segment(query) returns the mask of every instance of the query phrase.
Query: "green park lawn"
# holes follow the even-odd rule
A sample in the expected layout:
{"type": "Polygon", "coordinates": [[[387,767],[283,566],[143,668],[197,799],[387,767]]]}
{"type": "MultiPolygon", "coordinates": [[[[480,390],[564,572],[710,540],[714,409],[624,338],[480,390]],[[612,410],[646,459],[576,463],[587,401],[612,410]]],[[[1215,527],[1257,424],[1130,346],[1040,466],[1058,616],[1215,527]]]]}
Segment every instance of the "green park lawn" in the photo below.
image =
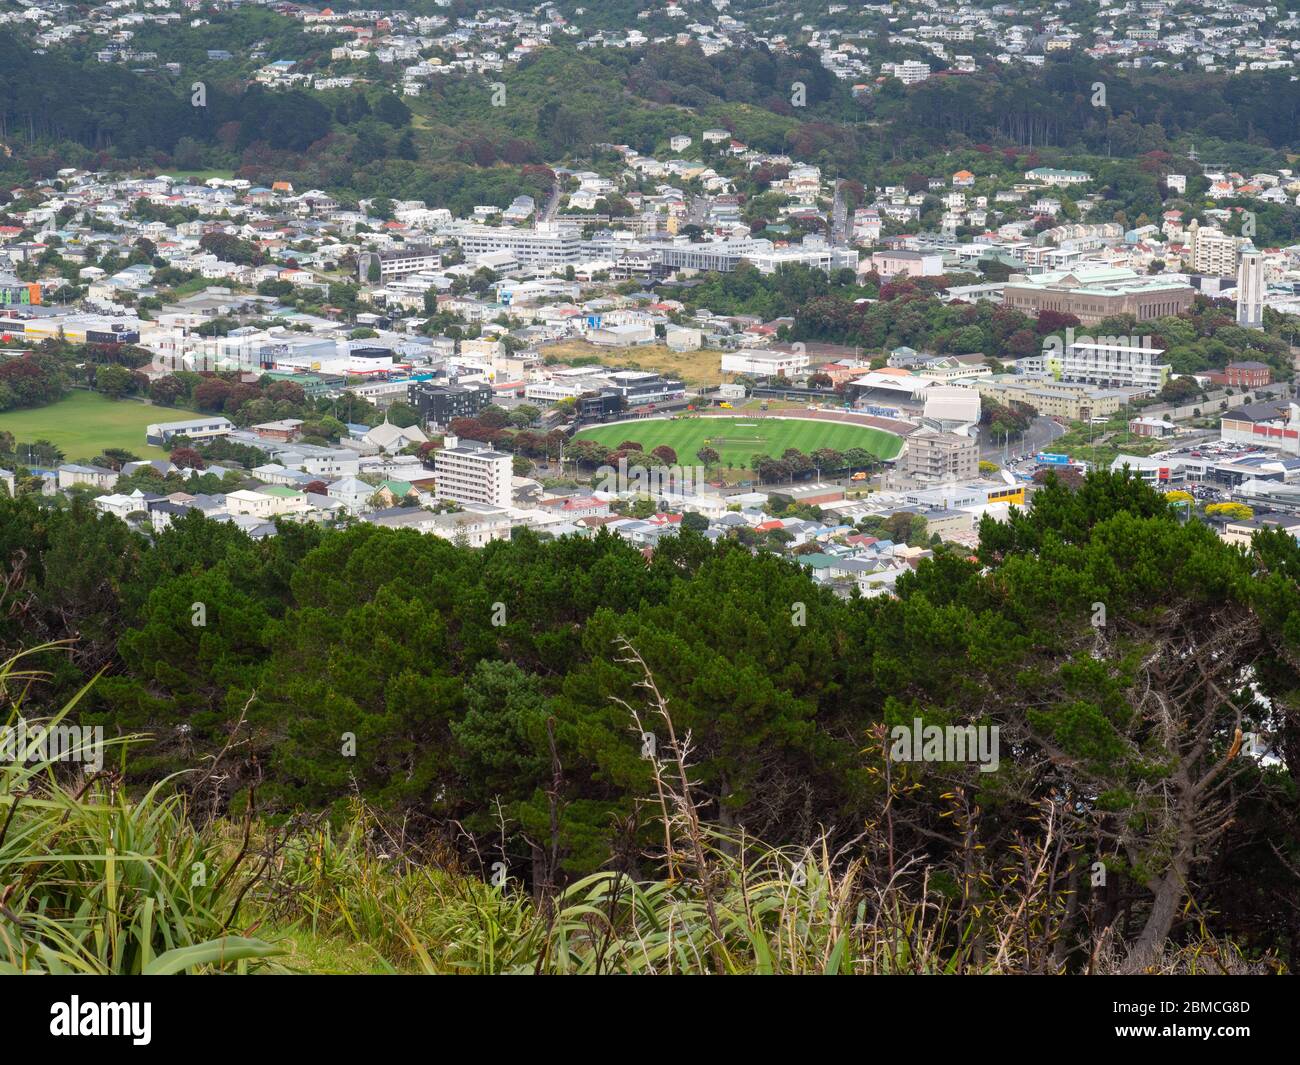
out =
{"type": "Polygon", "coordinates": [[[592,439],[612,448],[628,439],[640,443],[646,452],[665,444],[675,450],[680,464],[695,464],[697,451],[707,444],[720,454],[722,467],[748,469],[753,455],[764,454],[779,458],[786,449],[794,448],[807,454],[824,447],[842,451],[859,447],[882,459],[895,458],[901,446],[900,438],[882,430],[853,424],[770,417],[738,417],[702,417],[671,419],[646,419],[640,422],[600,426],[578,432],[575,439],[592,439]]]}
{"type": "Polygon", "coordinates": [[[45,407],[10,411],[0,414],[0,430],[11,432],[17,443],[32,443],[43,438],[60,448],[69,461],[94,458],[107,448],[122,448],[149,459],[165,457],[165,450],[145,444],[145,426],[154,422],[179,420],[194,416],[191,412],[126,399],[113,400],[101,394],[77,389],[57,403],[45,407]]]}

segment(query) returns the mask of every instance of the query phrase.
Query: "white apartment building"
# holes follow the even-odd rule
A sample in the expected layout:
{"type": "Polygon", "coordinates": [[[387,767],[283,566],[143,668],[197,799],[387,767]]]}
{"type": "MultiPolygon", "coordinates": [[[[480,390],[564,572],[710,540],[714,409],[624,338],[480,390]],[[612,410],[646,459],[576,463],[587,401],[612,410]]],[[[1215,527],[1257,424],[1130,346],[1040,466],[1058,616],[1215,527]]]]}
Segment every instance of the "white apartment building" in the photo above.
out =
{"type": "Polygon", "coordinates": [[[194,441],[202,442],[229,435],[233,428],[233,424],[228,418],[213,415],[205,418],[159,423],[152,423],[146,426],[146,443],[158,446],[167,446],[174,437],[182,436],[194,441]]]}
{"type": "Polygon", "coordinates": [[[581,259],[581,239],[577,234],[562,231],[555,226],[540,226],[530,229],[468,225],[453,234],[466,258],[472,260],[482,255],[504,251],[512,253],[519,263],[528,266],[554,266],[575,263],[581,259]]]}
{"type": "Polygon", "coordinates": [[[1190,254],[1192,272],[1225,277],[1233,277],[1237,274],[1239,238],[1223,232],[1215,227],[1202,227],[1194,219],[1187,229],[1187,246],[1190,254]]]}
{"type": "Polygon", "coordinates": [[[1132,387],[1159,390],[1167,379],[1171,369],[1170,364],[1159,361],[1164,349],[1112,342],[1106,338],[1099,338],[1103,343],[1074,343],[1064,352],[1061,379],[1113,387],[1132,387]]]}
{"type": "Polygon", "coordinates": [[[93,504],[95,508],[103,513],[113,515],[125,521],[130,514],[147,512],[148,504],[143,492],[137,489],[129,495],[120,493],[102,495],[93,499],[93,504]]]}
{"type": "Polygon", "coordinates": [[[858,270],[859,255],[856,250],[834,246],[810,244],[806,241],[803,246],[752,252],[743,257],[760,272],[766,275],[774,274],[780,266],[802,265],[828,274],[840,269],[858,270]]]}
{"type": "Polygon", "coordinates": [[[226,511],[233,516],[249,516],[268,520],[277,516],[301,514],[311,509],[309,501],[303,493],[273,486],[268,490],[258,491],[240,490],[226,494],[226,511]]]}
{"type": "Polygon", "coordinates": [[[511,500],[512,455],[496,451],[488,445],[468,440],[463,446],[455,436],[447,436],[443,448],[435,452],[436,498],[450,500],[463,504],[482,504],[494,507],[509,507],[511,500]]]}
{"type": "Polygon", "coordinates": [[[464,510],[457,513],[433,515],[431,521],[421,530],[448,540],[463,542],[471,547],[482,547],[493,541],[510,539],[512,524],[509,511],[493,506],[471,503],[466,505],[464,510]]]}
{"type": "Polygon", "coordinates": [[[525,398],[530,401],[545,403],[555,403],[570,398],[574,398],[599,386],[595,383],[586,381],[570,382],[549,380],[530,383],[525,386],[525,398]]]}
{"type": "Polygon", "coordinates": [[[426,246],[410,246],[391,250],[363,253],[358,259],[359,281],[382,284],[419,272],[440,270],[441,266],[441,254],[437,249],[426,246]],[[377,282],[371,282],[371,264],[378,262],[379,274],[377,282]]]}
{"type": "Polygon", "coordinates": [[[809,356],[803,352],[789,352],[743,349],[738,351],[723,353],[721,357],[721,372],[760,376],[792,375],[806,370],[809,364],[809,356]]]}
{"type": "Polygon", "coordinates": [[[914,60],[907,60],[901,63],[882,64],[882,73],[885,67],[892,67],[891,73],[905,84],[913,84],[927,79],[930,75],[931,69],[929,64],[914,60]]]}
{"type": "Polygon", "coordinates": [[[668,269],[686,269],[704,271],[729,272],[735,269],[741,259],[768,253],[773,249],[770,241],[748,238],[734,240],[675,244],[654,249],[661,264],[668,269]]]}

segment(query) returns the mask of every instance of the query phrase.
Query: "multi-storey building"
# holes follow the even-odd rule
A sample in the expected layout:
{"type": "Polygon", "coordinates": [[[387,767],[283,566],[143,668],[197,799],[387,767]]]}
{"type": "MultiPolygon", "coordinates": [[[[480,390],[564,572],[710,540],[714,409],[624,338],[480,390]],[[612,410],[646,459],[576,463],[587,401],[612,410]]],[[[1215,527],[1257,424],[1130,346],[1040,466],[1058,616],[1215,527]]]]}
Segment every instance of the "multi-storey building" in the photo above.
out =
{"type": "Polygon", "coordinates": [[[417,272],[441,269],[441,254],[436,248],[412,245],[383,251],[362,253],[358,258],[358,276],[361,283],[384,284],[417,272]],[[378,278],[374,277],[372,266],[378,263],[378,278]]]}
{"type": "Polygon", "coordinates": [[[743,257],[770,252],[772,245],[767,240],[744,239],[663,246],[656,251],[659,263],[666,270],[687,269],[710,272],[733,272],[743,257]]]}
{"type": "Polygon", "coordinates": [[[444,426],[456,417],[474,417],[492,401],[492,388],[486,384],[472,385],[452,384],[442,385],[420,381],[408,384],[408,403],[419,412],[422,421],[429,425],[444,426]]]}
{"type": "Polygon", "coordinates": [[[511,253],[520,264],[527,266],[552,266],[576,263],[583,258],[582,242],[579,235],[571,230],[563,230],[553,225],[541,225],[530,229],[473,225],[466,225],[453,234],[467,259],[472,260],[481,255],[503,251],[511,253]]]}
{"type": "Polygon", "coordinates": [[[1193,304],[1194,292],[1191,286],[1179,280],[1158,275],[1140,275],[1128,268],[1098,268],[1070,270],[1033,275],[1012,275],[1003,290],[1003,305],[1036,316],[1046,309],[1074,315],[1085,325],[1092,325],[1106,318],[1122,314],[1131,314],[1140,322],[1185,312],[1193,304]]]}
{"type": "Polygon", "coordinates": [[[1247,360],[1230,363],[1221,371],[1215,371],[1206,375],[1212,383],[1225,386],[1249,389],[1267,386],[1272,382],[1272,370],[1266,363],[1247,360]]]}
{"type": "Polygon", "coordinates": [[[931,433],[920,431],[909,435],[901,460],[903,474],[922,482],[933,483],[958,481],[978,477],[978,444],[976,438],[949,433],[931,433]]]}
{"type": "Polygon", "coordinates": [[[806,352],[798,351],[788,351],[742,349],[735,352],[722,353],[720,369],[724,373],[734,373],[758,376],[787,376],[806,370],[809,365],[809,358],[806,352]]]}
{"type": "Polygon", "coordinates": [[[509,507],[511,499],[512,455],[496,451],[488,445],[472,441],[460,442],[455,436],[447,436],[443,447],[434,453],[435,463],[436,497],[464,504],[472,503],[498,507],[509,507]]]}
{"type": "Polygon", "coordinates": [[[13,275],[0,274],[0,305],[39,305],[41,301],[41,287],[39,283],[30,283],[22,281],[13,275]]]}
{"type": "Polygon", "coordinates": [[[1191,268],[1195,273],[1226,277],[1236,276],[1238,264],[1238,249],[1241,242],[1239,238],[1225,233],[1216,227],[1201,227],[1195,219],[1188,226],[1186,240],[1191,268]]]}
{"type": "Polygon", "coordinates": [[[899,275],[918,277],[938,276],[943,273],[943,257],[941,253],[904,250],[874,252],[871,257],[871,266],[882,278],[889,278],[899,275]]]}
{"type": "Polygon", "coordinates": [[[1257,445],[1276,449],[1292,455],[1300,454],[1300,407],[1281,402],[1257,402],[1236,407],[1224,413],[1220,421],[1221,439],[1228,442],[1257,445]]]}
{"type": "Polygon", "coordinates": [[[891,68],[888,72],[892,74],[905,84],[913,84],[925,80],[930,76],[931,70],[930,64],[914,60],[906,60],[899,63],[885,64],[891,68]]]}
{"type": "Polygon", "coordinates": [[[1025,180],[1056,186],[1063,186],[1083,184],[1091,180],[1091,175],[1085,171],[1058,169],[1049,167],[1038,167],[1025,172],[1025,180]]]}
{"type": "Polygon", "coordinates": [[[1102,337],[1093,342],[1077,342],[1070,345],[1064,353],[1062,379],[1112,387],[1128,387],[1154,391],[1162,388],[1170,373],[1171,365],[1160,361],[1164,349],[1129,344],[1102,337]]]}
{"type": "Polygon", "coordinates": [[[668,378],[656,372],[629,370],[620,370],[604,375],[610,386],[618,393],[626,407],[684,399],[686,387],[681,380],[668,378]]]}
{"type": "Polygon", "coordinates": [[[859,265],[858,251],[805,240],[801,246],[753,252],[744,256],[744,260],[751,263],[761,273],[768,275],[774,274],[779,267],[800,265],[829,274],[841,269],[857,270],[859,265]]]}
{"type": "Polygon", "coordinates": [[[976,382],[976,387],[983,398],[1006,405],[1015,402],[1023,403],[1033,408],[1039,415],[1059,417],[1074,421],[1113,414],[1119,410],[1129,396],[1121,390],[1098,388],[1087,384],[1058,381],[1049,376],[1015,374],[1017,375],[1000,375],[976,382]]]}
{"type": "Polygon", "coordinates": [[[229,435],[233,428],[233,423],[227,418],[215,415],[204,418],[149,424],[146,428],[146,443],[158,446],[168,446],[175,437],[184,437],[193,441],[206,441],[229,435]]]}

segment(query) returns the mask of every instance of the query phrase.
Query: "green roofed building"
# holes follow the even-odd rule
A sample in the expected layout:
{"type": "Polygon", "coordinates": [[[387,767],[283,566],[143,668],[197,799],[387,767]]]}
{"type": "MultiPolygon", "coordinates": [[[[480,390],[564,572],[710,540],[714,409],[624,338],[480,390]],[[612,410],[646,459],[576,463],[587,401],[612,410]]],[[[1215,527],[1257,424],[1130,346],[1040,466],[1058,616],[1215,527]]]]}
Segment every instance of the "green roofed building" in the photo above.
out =
{"type": "Polygon", "coordinates": [[[340,375],[305,372],[268,371],[262,376],[271,381],[287,381],[302,387],[306,398],[311,399],[320,398],[340,394],[346,384],[345,378],[340,375]]]}

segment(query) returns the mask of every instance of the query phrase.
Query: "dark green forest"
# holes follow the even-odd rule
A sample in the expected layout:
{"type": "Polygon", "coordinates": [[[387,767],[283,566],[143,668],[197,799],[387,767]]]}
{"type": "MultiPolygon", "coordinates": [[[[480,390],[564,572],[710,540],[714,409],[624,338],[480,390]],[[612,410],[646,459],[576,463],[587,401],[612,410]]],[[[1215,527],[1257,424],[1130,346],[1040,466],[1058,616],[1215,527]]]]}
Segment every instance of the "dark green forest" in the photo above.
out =
{"type": "Polygon", "coordinates": [[[447,849],[497,845],[537,883],[560,884],[599,868],[652,876],[654,778],[642,744],[665,725],[645,709],[647,670],[689,743],[702,818],[728,836],[742,831],[774,845],[853,840],[863,825],[888,823],[892,856],[932,867],[931,882],[962,908],[1000,889],[1025,837],[1048,833],[1072,889],[1066,921],[1081,944],[1098,928],[1114,924],[1134,948],[1153,950],[1203,929],[1300,963],[1300,712],[1300,545],[1282,534],[1261,534],[1250,553],[1223,544],[1207,525],[1179,523],[1160,496],[1121,475],[1092,475],[1077,492],[1051,482],[1007,524],[985,522],[977,557],[944,554],[899,582],[899,598],[840,599],[793,562],[727,541],[714,545],[687,530],[647,557],[618,538],[541,540],[526,531],[478,551],[410,531],[283,524],[278,536],[255,542],[233,527],[190,515],[151,540],[78,503],[52,508],[29,496],[0,503],[0,555],[8,561],[0,601],[0,639],[7,651],[66,640],[38,658],[50,676],[27,693],[28,714],[57,705],[97,676],[78,713],[112,735],[139,736],[119,767],[132,790],[172,775],[196,811],[281,818],[312,810],[339,817],[361,796],[413,838],[441,839],[447,849]],[[913,722],[999,726],[1001,767],[984,774],[974,764],[900,763],[885,757],[885,728],[913,722]],[[1281,763],[1265,766],[1241,753],[1243,733],[1271,741],[1281,763]],[[1089,886],[1095,862],[1109,870],[1104,889],[1089,886]]]}

